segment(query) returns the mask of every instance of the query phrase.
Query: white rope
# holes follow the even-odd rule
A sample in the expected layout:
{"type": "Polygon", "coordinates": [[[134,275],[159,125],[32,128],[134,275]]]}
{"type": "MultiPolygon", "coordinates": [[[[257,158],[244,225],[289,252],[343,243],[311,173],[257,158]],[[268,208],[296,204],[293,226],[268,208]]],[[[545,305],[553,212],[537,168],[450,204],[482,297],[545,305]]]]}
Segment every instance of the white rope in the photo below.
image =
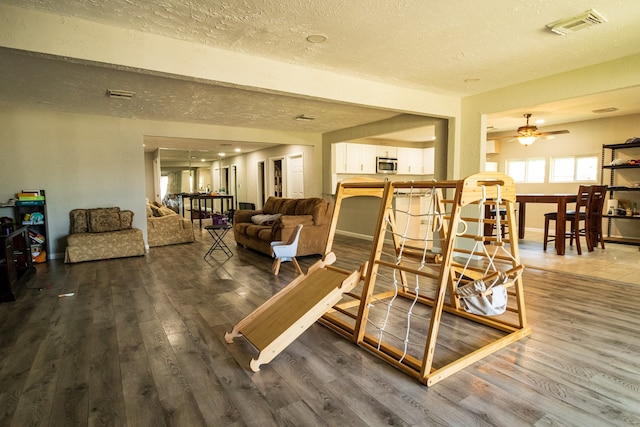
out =
{"type": "MultiPolygon", "coordinates": [[[[401,212],[407,215],[407,220],[402,233],[396,233],[401,239],[401,243],[395,261],[395,265],[398,266],[403,263],[403,257],[407,240],[419,240],[423,241],[422,254],[419,265],[418,270],[422,270],[427,265],[428,243],[435,241],[434,234],[441,231],[444,225],[443,212],[435,208],[438,204],[438,194],[435,189],[431,189],[429,193],[429,203],[426,215],[414,215],[410,210],[414,193],[414,187],[411,185],[409,193],[408,211],[400,211],[396,209],[396,212],[401,212]],[[411,218],[417,216],[426,216],[427,220],[427,228],[423,239],[413,238],[407,236],[409,229],[411,218]]],[[[387,305],[385,316],[381,327],[379,328],[377,349],[380,350],[383,336],[386,332],[386,328],[393,305],[398,296],[399,278],[398,280],[399,269],[393,268],[393,283],[394,293],[387,305]]],[[[415,273],[415,280],[414,297],[406,316],[407,324],[405,335],[403,353],[399,361],[402,362],[407,354],[409,343],[409,336],[411,329],[411,318],[413,314],[413,310],[419,298],[420,289],[419,282],[419,275],[415,273]]],[[[388,228],[391,225],[388,214],[385,220],[388,228]]]]}
{"type": "MultiPolygon", "coordinates": [[[[481,239],[477,239],[471,251],[471,255],[467,258],[465,265],[456,282],[456,289],[459,286],[469,266],[473,254],[483,254],[487,261],[487,265],[483,273],[485,277],[491,272],[501,272],[495,263],[496,257],[499,251],[503,251],[516,266],[522,265],[515,258],[511,252],[506,250],[502,241],[502,224],[500,218],[500,207],[502,203],[501,192],[501,185],[496,185],[496,196],[495,203],[496,213],[495,217],[496,225],[496,241],[498,244],[492,255],[488,253],[487,247],[481,239]],[[482,250],[478,250],[479,246],[482,250]]],[[[483,237],[484,231],[485,210],[487,201],[486,192],[486,188],[483,184],[482,189],[482,198],[479,203],[479,211],[478,215],[479,219],[477,233],[477,237],[483,237]]],[[[519,269],[514,278],[508,278],[514,281],[521,276],[523,269],[519,269]]],[[[497,284],[505,280],[494,280],[489,288],[497,284]]]]}

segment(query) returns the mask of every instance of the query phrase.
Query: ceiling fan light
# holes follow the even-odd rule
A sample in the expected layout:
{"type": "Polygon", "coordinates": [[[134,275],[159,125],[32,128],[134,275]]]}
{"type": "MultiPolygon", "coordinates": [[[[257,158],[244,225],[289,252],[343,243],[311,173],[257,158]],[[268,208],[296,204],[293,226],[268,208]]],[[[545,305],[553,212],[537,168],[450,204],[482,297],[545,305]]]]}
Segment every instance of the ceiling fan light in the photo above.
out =
{"type": "Polygon", "coordinates": [[[517,138],[520,144],[526,147],[527,146],[531,145],[537,138],[538,137],[532,136],[522,136],[517,138]]]}

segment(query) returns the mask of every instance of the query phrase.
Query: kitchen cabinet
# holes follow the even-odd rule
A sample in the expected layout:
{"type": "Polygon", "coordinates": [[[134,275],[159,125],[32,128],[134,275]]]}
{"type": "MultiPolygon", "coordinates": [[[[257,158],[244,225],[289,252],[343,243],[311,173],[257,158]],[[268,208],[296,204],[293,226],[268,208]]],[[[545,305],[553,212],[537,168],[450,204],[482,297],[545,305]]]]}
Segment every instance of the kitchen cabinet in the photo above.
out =
{"type": "Polygon", "coordinates": [[[339,174],[376,174],[375,162],[376,163],[377,146],[365,144],[341,143],[334,144],[335,172],[339,174]]]}
{"type": "Polygon", "coordinates": [[[397,147],[393,146],[388,146],[376,145],[376,156],[378,157],[393,158],[397,158],[397,147]]]}
{"type": "Polygon", "coordinates": [[[403,147],[398,147],[398,174],[417,175],[423,175],[424,158],[423,149],[419,148],[403,147]]]}
{"type": "Polygon", "coordinates": [[[435,172],[435,147],[429,147],[423,149],[423,170],[422,174],[427,175],[433,175],[435,172]]]}

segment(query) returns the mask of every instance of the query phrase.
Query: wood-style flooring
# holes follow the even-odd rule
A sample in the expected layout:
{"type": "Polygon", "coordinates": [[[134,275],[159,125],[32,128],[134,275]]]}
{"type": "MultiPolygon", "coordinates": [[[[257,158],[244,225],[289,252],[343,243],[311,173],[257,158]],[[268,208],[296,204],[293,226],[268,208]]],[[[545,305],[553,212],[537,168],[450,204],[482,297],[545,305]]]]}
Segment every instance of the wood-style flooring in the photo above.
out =
{"type": "MultiPolygon", "coordinates": [[[[330,330],[316,323],[274,360],[255,374],[247,366],[256,352],[242,337],[227,345],[223,333],[295,277],[292,263],[283,263],[279,277],[272,276],[270,258],[236,246],[231,233],[225,239],[235,254],[231,259],[217,251],[212,258],[202,259],[212,239],[197,229],[195,243],[149,249],[147,256],[67,265],[58,259],[42,265],[15,302],[0,304],[0,426],[382,426],[548,426],[640,426],[640,289],[637,285],[529,268],[524,274],[528,318],[533,334],[428,388],[330,330]],[[61,298],[57,295],[74,292],[73,296],[61,298]]],[[[340,267],[357,268],[369,255],[368,242],[337,235],[334,247],[340,267]]],[[[304,270],[320,257],[300,257],[299,261],[304,270]]]]}

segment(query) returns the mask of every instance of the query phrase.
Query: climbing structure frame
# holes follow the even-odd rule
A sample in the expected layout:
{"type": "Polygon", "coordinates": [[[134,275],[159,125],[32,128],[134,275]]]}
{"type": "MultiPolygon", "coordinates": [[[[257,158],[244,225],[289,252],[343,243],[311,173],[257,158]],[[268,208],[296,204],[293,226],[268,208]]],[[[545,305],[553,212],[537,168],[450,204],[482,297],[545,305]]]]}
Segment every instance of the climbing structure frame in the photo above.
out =
{"type": "MultiPolygon", "coordinates": [[[[427,385],[432,385],[465,367],[528,335],[531,331],[527,323],[521,273],[524,268],[519,261],[515,215],[515,186],[510,176],[494,173],[482,173],[461,180],[412,182],[345,181],[338,184],[333,221],[327,247],[330,252],[342,201],[347,198],[365,196],[380,197],[380,208],[362,288],[343,294],[342,300],[323,315],[319,321],[427,385]],[[496,316],[470,313],[463,308],[463,297],[457,289],[484,281],[490,283],[500,276],[504,278],[501,284],[509,300],[504,313],[496,316]],[[401,330],[389,328],[393,325],[404,325],[401,330]],[[490,219],[487,214],[493,211],[499,213],[490,219]],[[487,235],[486,230],[496,230],[495,235],[487,235]],[[443,331],[443,314],[447,317],[443,331]],[[504,211],[504,219],[498,214],[504,211]],[[383,308],[374,312],[379,305],[383,308]]],[[[478,292],[478,297],[490,300],[493,291],[489,288],[478,292]]]]}

